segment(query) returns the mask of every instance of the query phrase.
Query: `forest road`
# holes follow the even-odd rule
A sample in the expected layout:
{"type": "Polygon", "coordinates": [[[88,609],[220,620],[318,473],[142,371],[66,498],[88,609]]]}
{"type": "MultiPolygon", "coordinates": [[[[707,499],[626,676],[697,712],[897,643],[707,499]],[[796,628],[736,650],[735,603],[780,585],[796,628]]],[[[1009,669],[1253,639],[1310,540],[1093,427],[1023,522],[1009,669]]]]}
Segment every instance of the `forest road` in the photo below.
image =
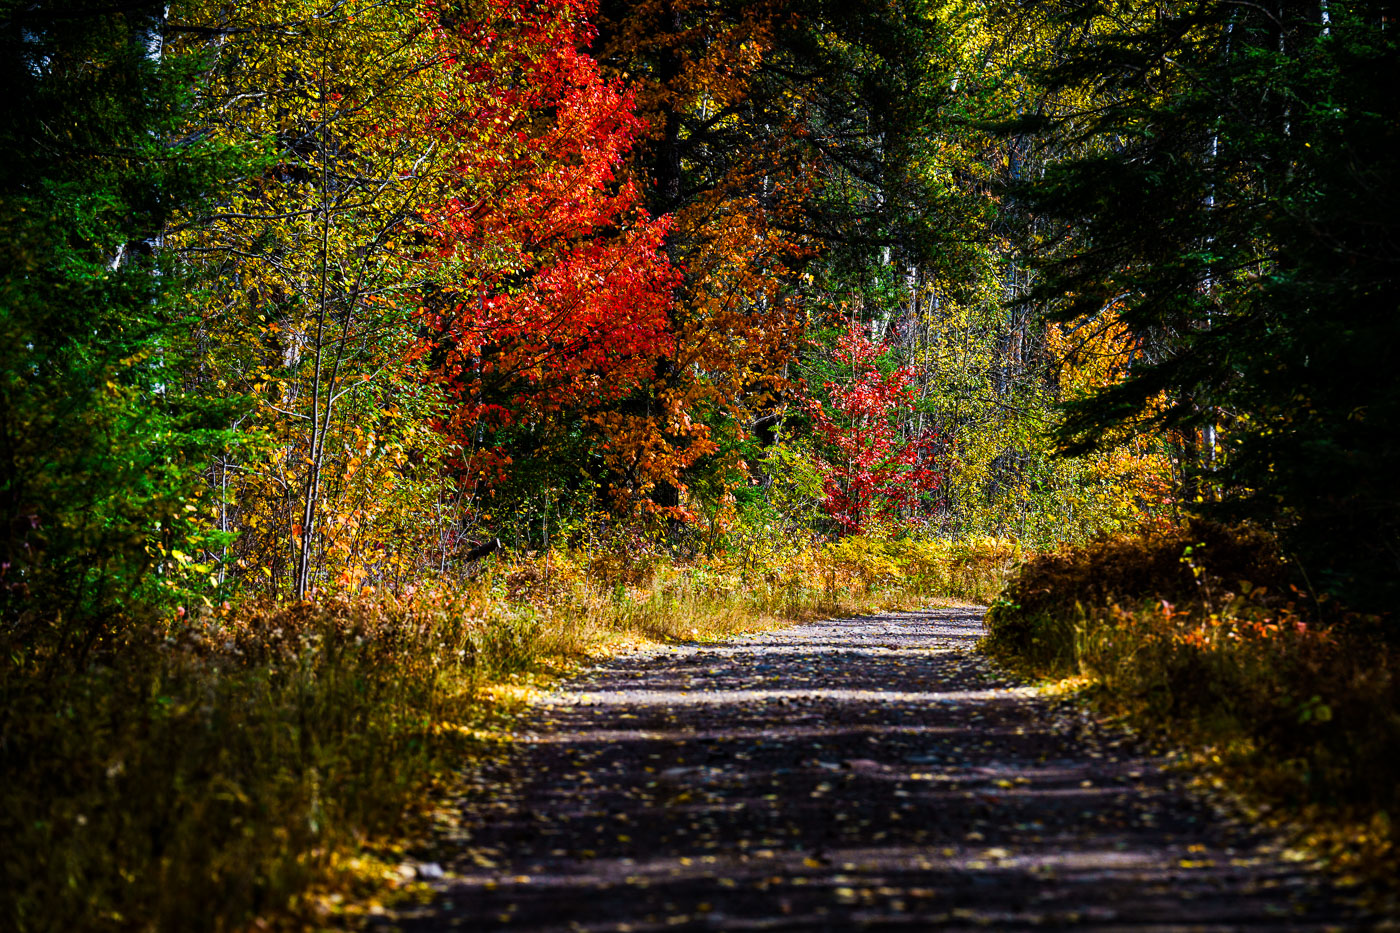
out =
{"type": "Polygon", "coordinates": [[[983,610],[969,606],[825,621],[709,645],[690,645],[611,660],[568,681],[529,716],[518,750],[500,772],[480,776],[482,790],[454,803],[464,811],[462,830],[443,841],[437,901],[382,920],[379,929],[556,931],[949,929],[954,930],[1350,930],[1369,925],[1336,899],[1322,873],[1261,834],[1224,817],[1128,735],[1097,726],[1069,702],[1043,697],[1000,674],[976,652],[983,610]]]}

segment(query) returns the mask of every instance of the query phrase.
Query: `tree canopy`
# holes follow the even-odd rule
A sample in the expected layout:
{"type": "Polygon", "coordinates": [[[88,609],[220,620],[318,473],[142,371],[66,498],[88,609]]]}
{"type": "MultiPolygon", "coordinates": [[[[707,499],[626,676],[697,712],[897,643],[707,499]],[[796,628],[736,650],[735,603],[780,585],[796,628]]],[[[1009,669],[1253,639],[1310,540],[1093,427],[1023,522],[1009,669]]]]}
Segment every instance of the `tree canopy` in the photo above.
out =
{"type": "Polygon", "coordinates": [[[1384,363],[1394,345],[1394,40],[1383,4],[1343,4],[866,2],[683,0],[551,4],[498,0],[451,2],[192,1],[107,11],[59,2],[6,6],[0,15],[9,81],[4,165],[5,623],[114,618],[122,605],[164,605],[156,593],[297,596],[406,585],[465,565],[484,540],[533,549],[599,520],[650,523],[679,551],[720,550],[772,517],[777,488],[804,489],[803,534],[1013,535],[1036,547],[1213,511],[1273,527],[1315,584],[1382,606],[1396,568],[1395,384],[1384,363]]]}

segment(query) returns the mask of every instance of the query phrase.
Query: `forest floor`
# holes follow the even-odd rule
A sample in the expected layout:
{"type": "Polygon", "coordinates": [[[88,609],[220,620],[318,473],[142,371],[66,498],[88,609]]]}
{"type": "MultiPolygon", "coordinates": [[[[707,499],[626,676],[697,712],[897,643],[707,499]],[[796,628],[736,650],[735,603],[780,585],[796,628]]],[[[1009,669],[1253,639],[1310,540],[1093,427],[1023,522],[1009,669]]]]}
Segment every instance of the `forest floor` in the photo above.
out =
{"type": "Polygon", "coordinates": [[[716,643],[675,646],[615,657],[564,682],[526,717],[512,753],[473,775],[419,872],[432,880],[433,900],[376,920],[375,927],[411,930],[842,930],[856,928],[958,929],[1307,930],[1352,929],[1369,925],[1302,853],[1228,815],[1228,807],[1189,787],[1186,775],[1125,731],[1095,722],[1080,705],[1010,680],[976,652],[983,610],[968,606],[826,621],[716,643]]]}

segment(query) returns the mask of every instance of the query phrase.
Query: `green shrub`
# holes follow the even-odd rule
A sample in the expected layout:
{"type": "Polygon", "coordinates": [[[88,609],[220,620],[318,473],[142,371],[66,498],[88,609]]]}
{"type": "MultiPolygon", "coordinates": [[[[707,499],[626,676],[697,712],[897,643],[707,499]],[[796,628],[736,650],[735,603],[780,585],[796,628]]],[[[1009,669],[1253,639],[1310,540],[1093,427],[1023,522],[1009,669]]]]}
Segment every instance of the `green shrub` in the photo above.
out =
{"type": "Polygon", "coordinates": [[[152,929],[193,930],[241,928],[257,913],[285,910],[328,870],[334,858],[371,835],[395,830],[405,805],[451,751],[451,738],[434,727],[468,715],[474,685],[483,677],[519,666],[519,634],[508,625],[483,627],[466,615],[467,604],[426,601],[402,605],[388,601],[279,608],[255,604],[198,620],[166,642],[127,645],[87,670],[44,680],[11,668],[3,680],[3,804],[0,833],[7,840],[0,925],[17,930],[152,929]]]}

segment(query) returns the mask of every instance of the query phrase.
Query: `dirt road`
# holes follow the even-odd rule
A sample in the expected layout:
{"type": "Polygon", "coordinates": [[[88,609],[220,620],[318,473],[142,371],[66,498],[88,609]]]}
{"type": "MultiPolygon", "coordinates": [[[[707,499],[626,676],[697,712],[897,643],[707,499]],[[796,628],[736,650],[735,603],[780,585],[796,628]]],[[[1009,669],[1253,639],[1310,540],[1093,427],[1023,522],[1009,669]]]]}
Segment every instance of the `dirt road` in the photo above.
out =
{"type": "Polygon", "coordinates": [[[405,930],[831,930],[866,929],[1316,930],[1358,928],[1364,924],[1332,900],[1325,879],[1297,856],[1216,814],[1158,759],[1121,734],[1099,729],[1071,707],[1000,677],[975,651],[981,611],[955,608],[820,622],[716,645],[686,646],[609,662],[569,682],[535,713],[519,753],[503,773],[484,775],[482,792],[463,800],[465,830],[443,845],[439,901],[394,919],[405,930]]]}

